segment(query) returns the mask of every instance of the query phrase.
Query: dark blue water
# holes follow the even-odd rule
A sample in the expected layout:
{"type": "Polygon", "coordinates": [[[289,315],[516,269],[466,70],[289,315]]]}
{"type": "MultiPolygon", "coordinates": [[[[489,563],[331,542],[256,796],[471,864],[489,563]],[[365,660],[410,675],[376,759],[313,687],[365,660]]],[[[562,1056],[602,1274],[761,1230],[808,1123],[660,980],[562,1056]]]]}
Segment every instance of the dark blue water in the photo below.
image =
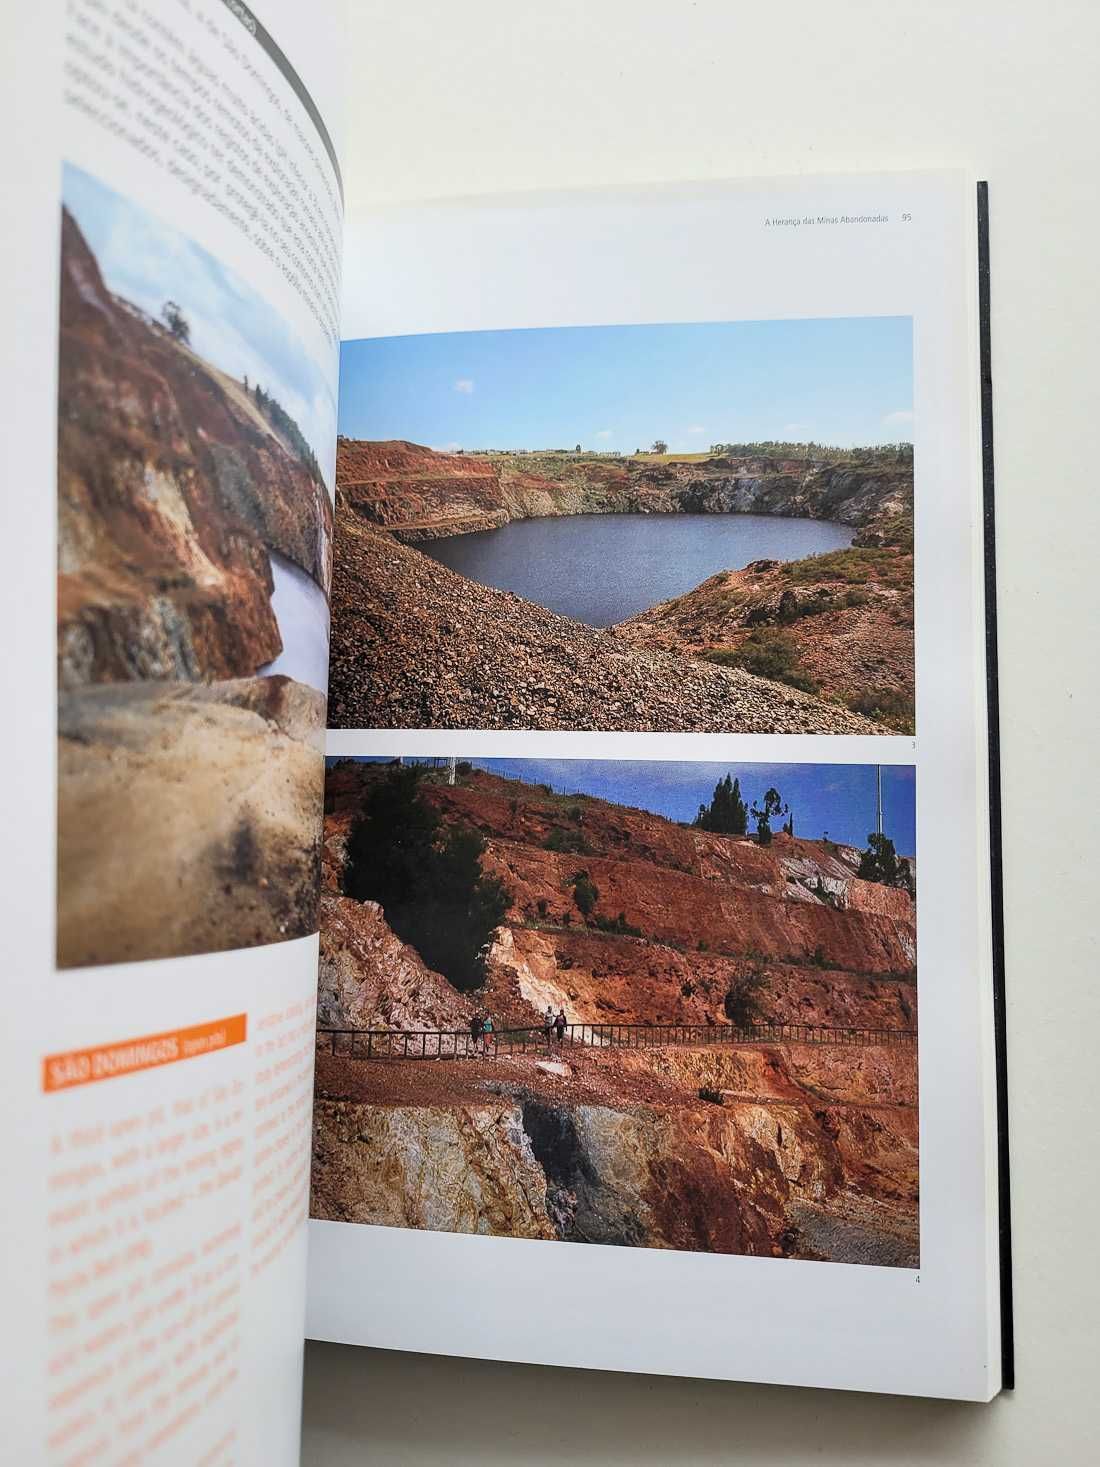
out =
{"type": "Polygon", "coordinates": [[[757,559],[791,560],[850,546],[855,530],[830,521],[741,514],[677,514],[580,515],[519,520],[494,530],[418,543],[417,549],[477,583],[512,592],[556,612],[595,627],[608,627],[664,600],[681,595],[721,570],[740,568],[757,559]]]}

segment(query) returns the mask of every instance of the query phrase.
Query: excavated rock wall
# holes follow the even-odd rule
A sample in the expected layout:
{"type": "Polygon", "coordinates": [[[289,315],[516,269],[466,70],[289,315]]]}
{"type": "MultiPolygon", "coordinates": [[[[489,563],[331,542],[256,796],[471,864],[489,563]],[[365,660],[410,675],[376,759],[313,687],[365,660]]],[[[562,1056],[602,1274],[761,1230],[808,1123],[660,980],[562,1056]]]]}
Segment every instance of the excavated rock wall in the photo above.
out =
{"type": "Polygon", "coordinates": [[[278,655],[282,642],[271,606],[270,548],[293,562],[327,592],[332,565],[332,512],[328,494],[263,417],[243,386],[217,371],[161,327],[107,289],[93,255],[70,214],[62,222],[58,447],[59,678],[61,687],[149,679],[198,681],[249,676],[278,655]]]}
{"type": "Polygon", "coordinates": [[[837,909],[824,902],[784,899],[782,893],[771,894],[662,867],[657,872],[646,862],[589,855],[566,855],[493,842],[484,859],[485,867],[506,881],[513,894],[512,916],[559,925],[566,921],[584,925],[573,899],[572,878],[583,868],[599,891],[599,910],[612,919],[620,914],[648,940],[727,954],[799,961],[814,958],[836,968],[862,973],[897,974],[911,969],[915,954],[910,921],[879,913],[837,909]]]}
{"type": "Polygon", "coordinates": [[[519,1106],[505,1102],[454,1107],[371,1107],[318,1098],[315,1102],[311,1216],[340,1221],[529,1238],[551,1238],[557,1235],[546,1211],[546,1178],[533,1156],[519,1106]]]}
{"type": "MultiPolygon", "coordinates": [[[[507,924],[497,932],[489,958],[489,999],[502,1021],[517,1026],[539,1023],[547,1005],[564,1008],[571,1023],[726,1023],[723,1002],[733,979],[753,971],[764,972],[766,1014],[775,1021],[861,1027],[913,1028],[917,1022],[915,905],[908,893],[859,880],[854,874],[860,854],[849,846],[776,836],[770,846],[684,827],[643,811],[626,809],[590,798],[549,795],[538,789],[473,770],[457,786],[426,782],[421,793],[447,821],[473,826],[488,842],[482,866],[502,878],[512,896],[507,924]],[[602,932],[585,923],[573,897],[573,876],[583,868],[600,891],[598,912],[640,929],[641,937],[602,932]],[[550,833],[566,828],[583,834],[585,853],[559,853],[544,849],[550,833]]],[[[346,833],[371,781],[385,776],[380,766],[336,764],[328,773],[323,867],[332,932],[322,932],[322,957],[358,923],[374,942],[382,915],[339,896],[346,833]]],[[[469,1001],[443,1003],[454,990],[442,981],[408,1011],[419,1015],[415,1027],[445,1027],[466,1022],[469,1001]]]]}
{"type": "Polygon", "coordinates": [[[326,889],[321,896],[321,945],[318,988],[318,1027],[342,1029],[464,1029],[473,1011],[473,1004],[440,975],[427,968],[413,949],[399,940],[385,923],[382,908],[375,902],[359,902],[326,889]]]}
{"type": "Polygon", "coordinates": [[[339,440],[337,478],[348,505],[360,516],[415,540],[492,528],[511,519],[581,513],[753,513],[830,519],[861,527],[911,507],[911,469],[838,465],[809,460],[717,457],[691,462],[600,458],[566,453],[494,454],[447,454],[405,441],[339,440]]]}
{"type": "MultiPolygon", "coordinates": [[[[623,1245],[916,1267],[918,1248],[917,1057],[914,1045],[724,1044],[648,1049],[573,1048],[450,1060],[358,1062],[320,1054],[312,1215],[351,1222],[623,1245]]],[[[389,931],[380,908],[339,895],[345,838],[370,781],[386,776],[382,767],[339,763],[328,772],[321,983],[322,1018],[335,1025],[464,1028],[473,1004],[492,1013],[498,1028],[538,1024],[548,1002],[576,1022],[726,1024],[722,1005],[732,977],[749,970],[765,973],[768,1017],[834,1026],[916,1028],[916,989],[912,978],[886,977],[893,964],[906,965],[915,934],[912,902],[905,893],[872,892],[853,876],[859,853],[848,847],[777,837],[771,848],[697,831],[585,797],[564,797],[472,770],[454,788],[427,778],[420,788],[446,820],[474,824],[490,842],[485,864],[509,882],[514,906],[490,949],[487,987],[470,999],[458,994],[389,931]],[[601,909],[648,925],[643,939],[593,931],[574,913],[570,928],[529,925],[526,914],[542,900],[563,908],[563,886],[581,863],[601,887],[601,909]],[[579,803],[590,854],[547,852],[542,842],[579,803]],[[760,945],[753,959],[733,957],[668,940],[703,931],[760,945]],[[780,960],[789,946],[820,948],[850,970],[780,960]]]]}
{"type": "MultiPolygon", "coordinates": [[[[849,1073],[842,1087],[856,1102],[813,1094],[822,1051],[792,1056],[772,1048],[758,1051],[667,1051],[620,1056],[635,1071],[648,1070],[667,1086],[663,1104],[565,1103],[533,1083],[517,1092],[450,1106],[402,1103],[378,1105],[320,1099],[316,1106],[312,1216],[336,1220],[580,1242],[767,1256],[831,1257],[837,1260],[917,1265],[916,1112],[903,1102],[862,1105],[860,1076],[849,1073]],[[690,1087],[704,1083],[722,1096],[722,1104],[699,1102],[690,1087]]],[[[861,1062],[905,1091],[905,1056],[877,1051],[861,1062]]]]}
{"type": "Polygon", "coordinates": [[[767,980],[763,1006],[772,1022],[865,1028],[915,1028],[917,1007],[915,982],[904,980],[883,980],[802,966],[731,959],[708,953],[681,952],[639,939],[581,932],[553,932],[509,927],[499,932],[490,957],[490,1005],[506,1024],[518,1027],[538,1022],[546,1007],[563,1008],[570,1023],[610,1024],[725,1024],[724,999],[734,979],[752,971],[763,971],[767,980]]]}

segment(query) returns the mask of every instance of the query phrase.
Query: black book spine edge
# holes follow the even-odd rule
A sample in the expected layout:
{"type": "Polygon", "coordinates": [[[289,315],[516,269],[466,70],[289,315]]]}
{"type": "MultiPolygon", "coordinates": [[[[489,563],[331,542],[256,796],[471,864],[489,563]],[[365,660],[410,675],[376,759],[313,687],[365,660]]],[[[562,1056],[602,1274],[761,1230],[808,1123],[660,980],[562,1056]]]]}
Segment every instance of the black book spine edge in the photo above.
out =
{"type": "Polygon", "coordinates": [[[991,358],[988,182],[977,183],[978,265],[984,550],[986,676],[987,676],[993,987],[996,1071],[996,1103],[998,1138],[998,1189],[1002,1388],[1013,1389],[1015,1382],[1007,1058],[1000,756],[1000,739],[994,478],[993,400],[991,358]]]}

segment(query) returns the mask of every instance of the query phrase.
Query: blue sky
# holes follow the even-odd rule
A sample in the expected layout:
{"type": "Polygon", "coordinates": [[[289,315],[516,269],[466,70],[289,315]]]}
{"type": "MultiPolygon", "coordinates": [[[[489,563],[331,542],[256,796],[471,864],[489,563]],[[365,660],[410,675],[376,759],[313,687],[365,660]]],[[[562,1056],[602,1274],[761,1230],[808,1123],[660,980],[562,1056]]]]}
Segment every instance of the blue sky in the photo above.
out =
{"type": "Polygon", "coordinates": [[[249,285],[194,242],[83,171],[67,163],[63,176],[63,198],[96,258],[108,289],[157,318],[166,299],[176,300],[190,324],[192,350],[226,374],[262,384],[292,416],[316,454],[327,483],[333,485],[335,420],[335,401],[320,367],[312,360],[283,318],[249,285]]]}
{"type": "Polygon", "coordinates": [[[530,329],[367,339],[341,344],[340,433],[364,439],[406,439],[439,449],[574,447],[632,453],[662,437],[674,451],[701,451],[714,442],[796,440],[847,446],[912,440],[912,331],[908,316],[811,320],[530,329]]]}
{"type": "MultiPolygon", "coordinates": [[[[739,780],[746,803],[759,802],[768,787],[775,787],[793,811],[796,835],[818,840],[826,831],[832,840],[864,847],[875,822],[875,769],[873,765],[757,764],[656,761],[590,760],[472,759],[475,766],[509,778],[551,785],[556,793],[585,793],[619,804],[644,809],[680,821],[693,820],[701,803],[709,802],[716,783],[728,773],[739,780]]],[[[915,769],[911,766],[883,766],[884,828],[900,854],[915,855],[915,769]]]]}

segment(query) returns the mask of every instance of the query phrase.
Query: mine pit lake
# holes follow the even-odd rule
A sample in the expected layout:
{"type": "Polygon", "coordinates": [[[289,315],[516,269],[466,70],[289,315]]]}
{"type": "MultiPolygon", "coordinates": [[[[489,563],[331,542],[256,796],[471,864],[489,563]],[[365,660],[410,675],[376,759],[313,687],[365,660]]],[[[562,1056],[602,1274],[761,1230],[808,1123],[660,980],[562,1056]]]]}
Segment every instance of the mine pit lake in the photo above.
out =
{"type": "Polygon", "coordinates": [[[592,627],[612,626],[660,602],[686,593],[719,571],[738,568],[758,559],[792,560],[850,546],[855,532],[851,527],[830,521],[749,514],[589,514],[516,520],[497,529],[417,543],[417,549],[473,581],[514,594],[592,627]]]}

